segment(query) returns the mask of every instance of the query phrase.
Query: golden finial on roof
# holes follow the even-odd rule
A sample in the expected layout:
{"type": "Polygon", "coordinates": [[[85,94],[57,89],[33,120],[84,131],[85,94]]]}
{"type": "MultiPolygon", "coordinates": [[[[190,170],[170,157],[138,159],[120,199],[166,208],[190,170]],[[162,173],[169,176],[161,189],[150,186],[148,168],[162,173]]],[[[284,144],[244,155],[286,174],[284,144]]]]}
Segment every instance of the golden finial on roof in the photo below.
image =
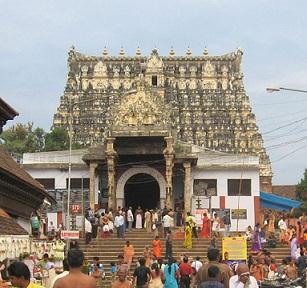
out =
{"type": "Polygon", "coordinates": [[[136,52],[136,56],[141,56],[142,55],[140,47],[137,47],[136,52]]]}
{"type": "Polygon", "coordinates": [[[174,57],[176,55],[174,50],[172,45],[171,47],[171,51],[170,49],[169,55],[170,57],[174,57]]]}
{"type": "Polygon", "coordinates": [[[122,46],[119,53],[119,57],[120,56],[124,57],[125,56],[125,52],[123,47],[122,46]]]}
{"type": "Polygon", "coordinates": [[[186,56],[192,56],[192,51],[190,47],[188,47],[186,54],[186,56]]]}
{"type": "Polygon", "coordinates": [[[206,46],[203,52],[203,56],[208,56],[209,52],[208,54],[208,50],[206,46]]]}
{"type": "Polygon", "coordinates": [[[106,46],[105,46],[103,50],[103,53],[102,53],[104,57],[108,57],[109,55],[109,53],[106,46]]]}

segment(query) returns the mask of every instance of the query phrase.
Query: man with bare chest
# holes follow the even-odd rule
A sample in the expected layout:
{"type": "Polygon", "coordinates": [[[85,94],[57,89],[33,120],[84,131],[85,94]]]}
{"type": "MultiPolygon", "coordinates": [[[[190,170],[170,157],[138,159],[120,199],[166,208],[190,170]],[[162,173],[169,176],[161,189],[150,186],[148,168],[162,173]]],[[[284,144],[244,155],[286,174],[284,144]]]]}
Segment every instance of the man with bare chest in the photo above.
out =
{"type": "Polygon", "coordinates": [[[69,267],[69,274],[66,276],[56,281],[53,287],[54,288],[97,288],[95,279],[92,277],[86,275],[81,272],[81,268],[84,260],[84,255],[82,251],[77,249],[73,249],[68,252],[68,258],[67,256],[69,267]]]}

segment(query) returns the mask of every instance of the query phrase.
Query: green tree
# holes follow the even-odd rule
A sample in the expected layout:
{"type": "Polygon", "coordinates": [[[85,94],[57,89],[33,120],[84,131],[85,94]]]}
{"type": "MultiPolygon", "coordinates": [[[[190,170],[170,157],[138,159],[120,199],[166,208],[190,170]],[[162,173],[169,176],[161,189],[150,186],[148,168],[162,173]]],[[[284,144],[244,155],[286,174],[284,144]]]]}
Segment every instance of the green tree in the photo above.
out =
{"type": "Polygon", "coordinates": [[[9,152],[13,155],[17,157],[22,157],[22,154],[29,152],[29,153],[38,152],[42,151],[44,149],[44,145],[45,131],[41,128],[38,127],[34,129],[34,126],[32,122],[26,124],[18,123],[9,128],[3,132],[0,136],[2,140],[3,144],[9,152]]]}
{"type": "Polygon", "coordinates": [[[61,128],[54,128],[53,130],[45,135],[45,151],[51,151],[68,150],[69,148],[69,135],[67,131],[65,129],[61,128]]]}
{"type": "Polygon", "coordinates": [[[302,179],[300,181],[296,186],[296,195],[297,199],[306,202],[307,200],[307,169],[305,169],[304,175],[302,179]]]}

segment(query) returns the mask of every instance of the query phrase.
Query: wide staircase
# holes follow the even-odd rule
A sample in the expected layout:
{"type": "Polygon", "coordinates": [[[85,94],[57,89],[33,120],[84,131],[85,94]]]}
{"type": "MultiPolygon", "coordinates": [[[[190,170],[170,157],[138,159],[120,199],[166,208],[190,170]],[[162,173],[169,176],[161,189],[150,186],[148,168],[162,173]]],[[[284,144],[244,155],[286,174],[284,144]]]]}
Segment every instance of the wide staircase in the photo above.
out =
{"type": "MultiPolygon", "coordinates": [[[[88,260],[91,264],[95,256],[99,257],[100,261],[104,266],[105,272],[106,274],[105,287],[110,287],[111,275],[110,271],[111,267],[110,262],[117,262],[117,257],[119,254],[123,254],[123,249],[127,239],[134,246],[135,252],[134,262],[132,264],[130,272],[133,273],[136,266],[136,260],[143,256],[145,245],[151,245],[155,234],[146,232],[145,230],[137,230],[135,229],[125,234],[125,239],[117,239],[116,234],[106,238],[99,238],[93,239],[89,245],[85,245],[85,240],[80,238],[80,248],[84,251],[86,260],[88,260]]],[[[193,239],[193,249],[187,249],[183,248],[183,238],[175,239],[180,237],[178,232],[173,232],[173,257],[178,259],[184,254],[195,259],[196,256],[200,256],[202,261],[206,261],[206,256],[210,243],[210,239],[204,238],[193,239]]],[[[274,256],[277,261],[277,264],[280,264],[282,259],[290,255],[290,248],[286,245],[278,243],[277,247],[275,248],[268,249],[274,256]]],[[[161,254],[164,255],[165,249],[165,240],[161,237],[160,237],[163,249],[161,254]]],[[[217,248],[221,249],[221,240],[217,240],[217,248]]]]}

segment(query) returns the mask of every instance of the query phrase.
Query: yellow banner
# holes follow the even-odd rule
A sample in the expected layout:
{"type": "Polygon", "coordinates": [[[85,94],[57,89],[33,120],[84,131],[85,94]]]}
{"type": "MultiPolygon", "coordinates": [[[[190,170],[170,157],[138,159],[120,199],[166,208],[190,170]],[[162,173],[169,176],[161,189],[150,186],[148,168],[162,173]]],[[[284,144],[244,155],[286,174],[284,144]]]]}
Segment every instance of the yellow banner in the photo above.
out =
{"type": "Polygon", "coordinates": [[[223,260],[226,251],[228,254],[228,259],[231,260],[247,260],[247,242],[245,238],[243,237],[224,237],[222,240],[222,246],[223,260]]]}

